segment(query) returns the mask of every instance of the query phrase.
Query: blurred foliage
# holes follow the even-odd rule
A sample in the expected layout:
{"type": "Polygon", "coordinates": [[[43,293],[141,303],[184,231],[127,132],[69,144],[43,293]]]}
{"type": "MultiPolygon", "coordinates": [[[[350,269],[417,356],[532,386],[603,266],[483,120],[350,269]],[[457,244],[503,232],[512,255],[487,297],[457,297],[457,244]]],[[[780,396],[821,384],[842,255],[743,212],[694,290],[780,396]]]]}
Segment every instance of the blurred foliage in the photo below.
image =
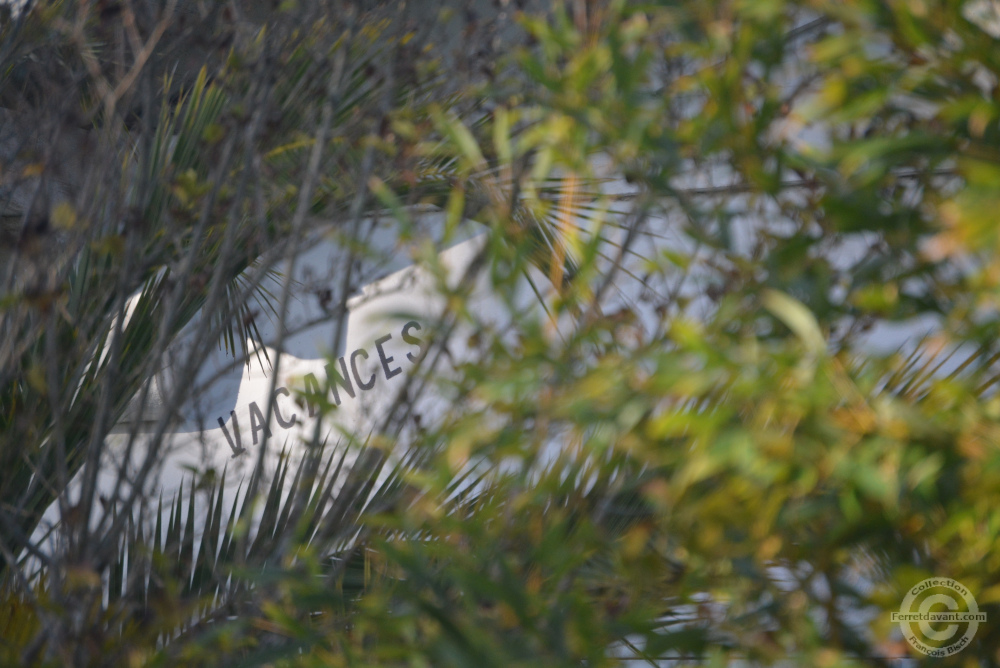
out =
{"type": "MultiPolygon", "coordinates": [[[[315,15],[283,2],[268,30],[233,38],[227,56],[159,112],[133,193],[148,221],[136,231],[100,217],[99,195],[53,211],[53,225],[70,230],[92,221],[50,292],[4,292],[1,331],[21,346],[0,366],[0,481],[5,557],[0,608],[0,660],[11,665],[610,665],[639,660],[654,665],[885,665],[912,652],[889,619],[910,587],[929,576],[953,577],[968,587],[991,620],[1000,615],[1000,398],[996,393],[1000,237],[993,216],[1000,207],[1000,13],[991,1],[712,2],[575,2],[511,14],[524,38],[507,35],[501,61],[475,60],[475,41],[458,47],[485,69],[459,78],[433,40],[382,9],[315,15]],[[307,458],[287,487],[282,472],[262,500],[259,524],[239,523],[256,499],[222,503],[223,483],[206,483],[208,505],[179,497],[146,518],[112,520],[99,550],[71,525],[66,552],[38,561],[26,537],[150,373],[144,359],[158,338],[136,336],[182,324],[279,240],[302,234],[294,220],[333,219],[347,246],[353,216],[380,205],[397,217],[404,240],[413,205],[440,207],[453,227],[470,218],[489,230],[481,271],[516,316],[504,331],[477,317],[471,283],[450,291],[445,320],[476,354],[436,383],[450,403],[444,417],[415,431],[375,433],[338,494],[327,476],[334,459],[307,458]],[[144,285],[149,319],[129,320],[110,404],[95,425],[93,400],[111,366],[100,352],[126,296],[144,285]],[[181,314],[154,309],[173,269],[187,271],[181,314]],[[101,305],[82,276],[99,264],[101,277],[120,282],[101,305]],[[524,312],[513,296],[530,280],[545,306],[524,312]],[[65,378],[44,376],[54,341],[67,362],[65,378]],[[316,145],[328,151],[313,187],[308,157],[316,145]],[[409,453],[384,479],[385,452],[394,447],[409,453]],[[207,526],[195,550],[196,511],[207,526]]],[[[3,33],[15,52],[49,29],[54,51],[76,47],[63,4],[39,3],[18,33],[3,33]]],[[[108,98],[79,54],[85,84],[74,101],[102,133],[131,117],[108,98]]],[[[988,620],[967,649],[949,659],[911,658],[943,665],[1000,664],[1000,631],[988,620]]],[[[241,300],[211,330],[236,352],[241,300]]]]}

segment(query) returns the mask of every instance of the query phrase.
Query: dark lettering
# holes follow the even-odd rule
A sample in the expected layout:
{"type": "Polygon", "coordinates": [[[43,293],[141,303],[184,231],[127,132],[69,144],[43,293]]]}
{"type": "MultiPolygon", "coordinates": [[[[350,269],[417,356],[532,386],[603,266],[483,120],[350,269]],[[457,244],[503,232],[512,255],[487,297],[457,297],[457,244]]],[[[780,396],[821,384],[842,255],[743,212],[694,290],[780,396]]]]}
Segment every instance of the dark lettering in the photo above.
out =
{"type": "Polygon", "coordinates": [[[344,357],[340,357],[339,362],[341,367],[342,373],[337,371],[332,363],[327,364],[325,368],[327,373],[328,383],[333,391],[336,405],[341,405],[341,399],[337,387],[339,385],[348,393],[351,398],[355,398],[355,392],[350,379],[350,375],[344,357]]]}
{"type": "Polygon", "coordinates": [[[375,343],[386,379],[388,380],[402,372],[401,368],[390,369],[389,364],[394,361],[394,357],[387,357],[383,348],[381,345],[393,338],[391,334],[387,334],[387,335],[376,340],[375,343]]]}
{"type": "Polygon", "coordinates": [[[317,379],[314,374],[309,373],[304,376],[305,392],[307,396],[308,413],[309,417],[315,417],[317,409],[317,403],[309,398],[309,396],[316,397],[323,396],[323,392],[317,379]]]}
{"type": "Polygon", "coordinates": [[[278,423],[281,427],[286,429],[292,427],[295,423],[297,415],[293,414],[288,420],[284,420],[277,402],[277,396],[280,395],[289,396],[289,391],[284,387],[280,387],[275,390],[272,400],[274,415],[278,423]]]}
{"type": "Polygon", "coordinates": [[[258,431],[265,431],[267,437],[271,437],[271,432],[267,425],[263,414],[256,402],[251,402],[249,406],[253,444],[258,445],[258,431]]]}
{"type": "Polygon", "coordinates": [[[406,355],[410,362],[415,362],[417,359],[421,351],[421,339],[408,333],[412,329],[420,330],[421,328],[420,324],[416,321],[410,321],[403,326],[402,333],[402,339],[408,344],[417,346],[417,355],[408,352],[406,355]]]}
{"type": "Polygon", "coordinates": [[[354,378],[360,389],[367,391],[374,387],[377,374],[373,373],[367,383],[362,382],[359,373],[357,365],[357,358],[359,355],[365,359],[369,357],[367,353],[364,349],[358,349],[351,354],[351,367],[353,372],[354,378]]]}
{"type": "Polygon", "coordinates": [[[231,411],[231,416],[233,423],[233,429],[235,437],[235,443],[233,436],[231,436],[222,417],[218,417],[218,422],[223,431],[234,457],[245,451],[241,443],[241,436],[235,412],[231,411]]]}

